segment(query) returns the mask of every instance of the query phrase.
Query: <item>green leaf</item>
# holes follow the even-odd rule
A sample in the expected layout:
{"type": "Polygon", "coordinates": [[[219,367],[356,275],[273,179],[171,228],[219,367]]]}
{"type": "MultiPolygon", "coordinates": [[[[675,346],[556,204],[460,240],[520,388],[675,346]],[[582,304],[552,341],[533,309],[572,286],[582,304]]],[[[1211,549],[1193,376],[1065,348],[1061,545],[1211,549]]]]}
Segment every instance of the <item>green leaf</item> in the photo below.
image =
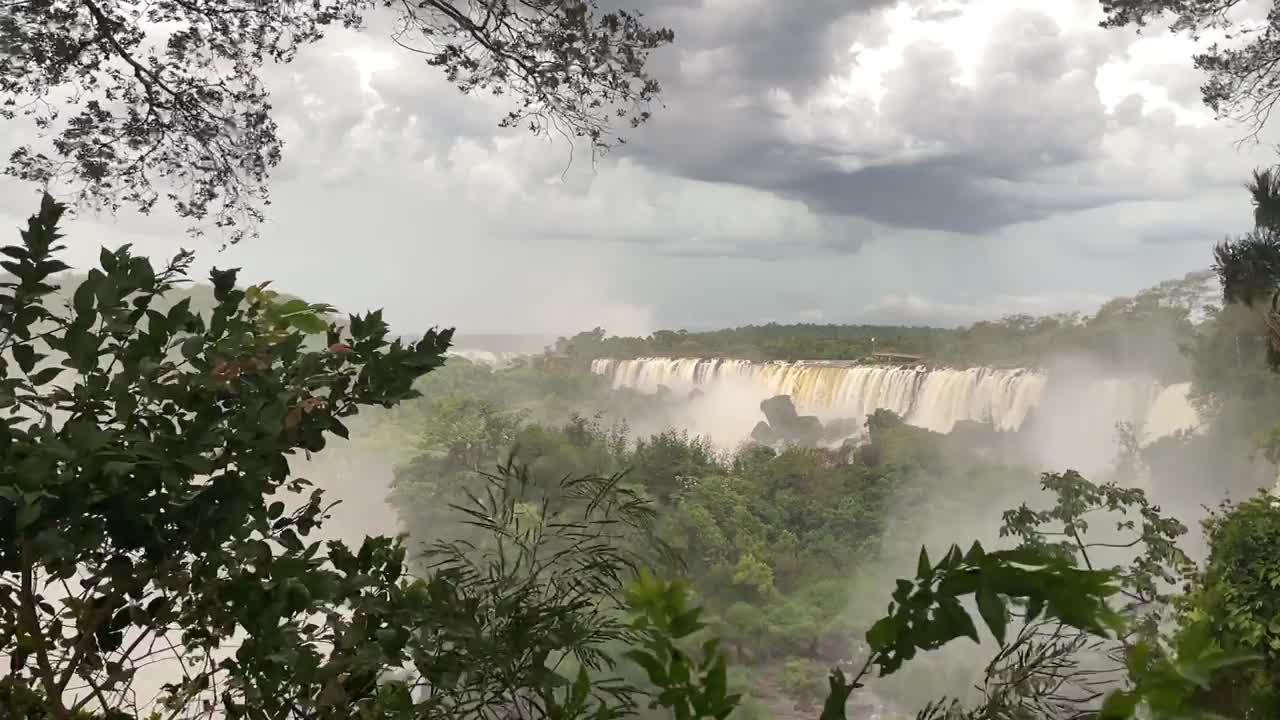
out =
{"type": "Polygon", "coordinates": [[[15,521],[17,529],[21,531],[35,522],[41,517],[41,510],[40,505],[36,502],[26,502],[19,506],[15,521]]]}
{"type": "Polygon", "coordinates": [[[677,651],[672,654],[668,671],[669,684],[682,686],[688,683],[690,676],[690,669],[688,661],[683,655],[677,651]]]}
{"type": "Polygon", "coordinates": [[[109,461],[103,465],[103,473],[112,477],[117,477],[130,473],[134,467],[136,463],[119,461],[109,461]]]}
{"type": "Polygon", "coordinates": [[[34,348],[30,344],[24,343],[20,343],[12,346],[11,351],[20,369],[25,373],[30,373],[34,367],[36,361],[34,348]]]}
{"type": "Polygon", "coordinates": [[[31,376],[31,380],[34,385],[38,387],[47,384],[56,378],[64,369],[60,367],[48,367],[42,369],[31,376]]]}
{"type": "Polygon", "coordinates": [[[1264,660],[1265,656],[1258,653],[1242,651],[1223,651],[1219,650],[1207,653],[1193,662],[1197,670],[1206,674],[1211,674],[1219,670],[1240,665],[1250,664],[1264,660]]]}
{"type": "Polygon", "coordinates": [[[1152,656],[1152,649],[1150,641],[1143,639],[1134,644],[1127,654],[1125,660],[1126,668],[1131,676],[1136,676],[1145,672],[1152,656]]]}
{"type": "Polygon", "coordinates": [[[586,700],[590,689],[590,681],[585,665],[580,665],[578,674],[571,691],[570,702],[571,707],[581,707],[586,700]]]}
{"type": "Polygon", "coordinates": [[[687,636],[705,627],[699,620],[701,612],[701,608],[694,608],[672,618],[669,630],[673,638],[679,639],[687,636]]]}
{"type": "Polygon", "coordinates": [[[878,620],[865,632],[865,639],[869,647],[874,651],[884,650],[892,646],[896,640],[898,627],[897,619],[891,615],[878,620]]]}
{"type": "Polygon", "coordinates": [[[199,355],[204,348],[205,340],[203,336],[199,335],[193,335],[182,342],[180,348],[181,355],[188,360],[193,359],[199,355]]]}
{"type": "Polygon", "coordinates": [[[96,287],[97,283],[91,283],[88,279],[79,285],[73,295],[73,307],[77,315],[84,316],[90,315],[93,311],[96,294],[96,287]]]}
{"type": "Polygon", "coordinates": [[[956,599],[947,597],[939,598],[937,607],[938,613],[937,619],[941,626],[948,640],[962,636],[968,637],[976,643],[980,643],[980,639],[972,619],[956,599]]]}
{"type": "Polygon", "coordinates": [[[1117,690],[1108,695],[1104,701],[1096,720],[1130,720],[1133,716],[1141,699],[1140,695],[1133,691],[1125,691],[1117,690]]]}
{"type": "Polygon", "coordinates": [[[921,546],[918,559],[917,574],[917,579],[924,580],[931,577],[933,568],[925,546],[921,546]]]}
{"type": "Polygon", "coordinates": [[[727,670],[724,656],[720,654],[704,679],[704,698],[710,707],[715,707],[724,701],[727,690],[727,670]]]}
{"type": "Polygon", "coordinates": [[[319,334],[327,331],[329,326],[328,322],[323,318],[314,314],[305,313],[291,316],[288,319],[289,324],[305,334],[319,334]]]}
{"type": "Polygon", "coordinates": [[[1208,622],[1201,621],[1188,624],[1183,630],[1178,638],[1177,647],[1177,656],[1180,661],[1192,661],[1200,657],[1209,647],[1212,641],[1212,628],[1208,622]]]}
{"type": "Polygon", "coordinates": [[[857,687],[854,683],[848,682],[842,672],[834,669],[829,676],[829,692],[824,704],[819,720],[846,720],[845,709],[849,696],[857,687]]]}
{"type": "Polygon", "coordinates": [[[985,557],[985,551],[981,543],[975,540],[972,544],[969,550],[964,557],[964,562],[971,564],[979,564],[985,557]]]}
{"type": "Polygon", "coordinates": [[[173,305],[166,314],[166,319],[171,330],[180,327],[182,322],[186,320],[190,314],[190,310],[191,298],[184,298],[173,305]]]}
{"type": "Polygon", "coordinates": [[[978,611],[999,644],[1003,646],[1005,642],[1007,621],[1007,610],[1003,599],[986,584],[981,584],[976,593],[976,600],[978,611]]]}
{"type": "Polygon", "coordinates": [[[210,280],[214,287],[214,298],[219,302],[225,302],[230,298],[236,282],[238,273],[238,269],[221,270],[213,267],[210,272],[210,280]]]}
{"type": "Polygon", "coordinates": [[[1029,623],[1039,618],[1045,607],[1045,602],[1043,597],[1035,596],[1028,599],[1024,622],[1029,623]]]}
{"type": "Polygon", "coordinates": [[[310,305],[303,300],[294,298],[278,306],[278,311],[281,316],[287,316],[298,313],[305,312],[310,310],[310,305]]]}
{"type": "Polygon", "coordinates": [[[659,688],[666,688],[668,679],[666,670],[658,658],[647,652],[640,650],[631,650],[623,653],[623,657],[631,660],[642,667],[648,675],[650,681],[659,688]]]}

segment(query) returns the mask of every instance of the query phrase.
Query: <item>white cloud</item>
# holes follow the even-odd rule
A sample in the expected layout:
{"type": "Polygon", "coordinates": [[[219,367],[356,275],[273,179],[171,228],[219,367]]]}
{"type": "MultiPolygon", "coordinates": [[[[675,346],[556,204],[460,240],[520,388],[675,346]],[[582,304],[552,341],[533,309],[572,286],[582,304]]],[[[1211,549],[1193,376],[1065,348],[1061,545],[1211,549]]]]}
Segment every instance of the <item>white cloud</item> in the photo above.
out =
{"type": "MultiPolygon", "coordinates": [[[[994,314],[1080,309],[1208,264],[1211,244],[1248,223],[1248,207],[1241,186],[1250,167],[1273,159],[1258,148],[1234,149],[1241,131],[1206,120],[1186,40],[1097,29],[1096,1],[981,0],[904,3],[815,1],[810,15],[771,26],[794,2],[752,0],[757,15],[723,2],[692,4],[647,0],[656,19],[676,25],[678,46],[658,60],[670,104],[621,151],[594,166],[564,143],[496,129],[505,99],[461,96],[436,70],[395,51],[378,35],[338,34],[270,75],[287,158],[275,179],[275,203],[262,239],[218,254],[205,244],[201,262],[244,265],[249,278],[274,278],[282,286],[351,308],[382,306],[404,328],[454,323],[469,331],[568,331],[600,324],[615,332],[781,320],[967,321],[994,314]]],[[[96,224],[81,218],[73,230],[73,253],[80,264],[91,262],[98,244],[132,239],[146,251],[168,255],[183,241],[178,225],[164,215],[96,224]]],[[[16,224],[28,199],[7,181],[3,220],[16,224]]]]}

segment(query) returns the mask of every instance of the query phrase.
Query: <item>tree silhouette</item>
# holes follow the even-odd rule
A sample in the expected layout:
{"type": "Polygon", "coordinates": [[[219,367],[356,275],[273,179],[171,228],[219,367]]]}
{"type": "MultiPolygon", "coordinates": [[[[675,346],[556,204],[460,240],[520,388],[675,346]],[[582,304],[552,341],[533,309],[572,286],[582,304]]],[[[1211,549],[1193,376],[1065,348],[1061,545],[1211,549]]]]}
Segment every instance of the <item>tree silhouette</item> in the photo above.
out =
{"type": "Polygon", "coordinates": [[[621,10],[599,11],[595,0],[155,0],[144,4],[123,0],[4,0],[0,9],[0,118],[31,117],[49,148],[24,144],[11,153],[6,173],[35,182],[67,181],[75,188],[75,202],[113,211],[128,204],[146,213],[163,201],[199,229],[211,222],[235,242],[253,233],[268,201],[267,175],[280,162],[282,147],[261,71],[266,62],[287,63],[332,27],[359,28],[374,11],[393,11],[398,18],[392,42],[439,69],[464,93],[483,91],[514,96],[514,108],[500,121],[502,126],[526,125],[535,134],[556,133],[585,139],[599,152],[622,140],[612,135],[611,124],[618,120],[634,127],[645,121],[660,85],[644,68],[649,51],[674,39],[671,30],[647,28],[638,14],[621,10]]]}

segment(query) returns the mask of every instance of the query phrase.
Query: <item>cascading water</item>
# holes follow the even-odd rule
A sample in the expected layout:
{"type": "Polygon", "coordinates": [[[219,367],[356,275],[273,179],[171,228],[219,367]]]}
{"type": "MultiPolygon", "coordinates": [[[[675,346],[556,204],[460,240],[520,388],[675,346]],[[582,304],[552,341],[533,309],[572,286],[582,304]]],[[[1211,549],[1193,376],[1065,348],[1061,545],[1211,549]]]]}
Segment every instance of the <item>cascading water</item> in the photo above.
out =
{"type": "Polygon", "coordinates": [[[609,377],[613,385],[654,393],[661,384],[681,393],[728,383],[759,390],[760,399],[775,395],[790,395],[800,412],[824,418],[862,418],[880,408],[891,410],[915,425],[940,432],[949,432],[961,420],[988,421],[1001,430],[1017,430],[1040,396],[1045,377],[1031,371],[978,368],[963,370],[930,370],[925,368],[857,365],[833,362],[779,362],[757,363],[740,360],[716,359],[644,358],[633,360],[594,360],[591,371],[609,377]]]}
{"type": "Polygon", "coordinates": [[[1149,378],[1075,379],[1050,381],[1050,374],[1033,370],[984,368],[956,369],[871,365],[835,361],[755,362],[734,359],[676,358],[642,358],[630,360],[598,359],[592,363],[592,372],[608,377],[613,386],[655,393],[661,385],[683,394],[694,389],[736,397],[731,413],[747,413],[749,422],[736,422],[732,430],[740,440],[760,415],[749,408],[774,395],[790,395],[800,413],[815,415],[825,421],[840,418],[861,419],[880,408],[895,412],[911,424],[938,432],[948,433],[961,421],[985,422],[1002,431],[1018,431],[1035,410],[1052,446],[1090,435],[1105,436],[1108,453],[1114,444],[1116,422],[1132,424],[1144,443],[1199,424],[1198,416],[1187,400],[1187,383],[1162,388],[1149,378]]]}
{"type": "Polygon", "coordinates": [[[514,352],[497,352],[479,349],[459,348],[452,348],[445,353],[446,356],[453,356],[462,358],[470,362],[489,366],[495,369],[500,369],[509,365],[515,360],[525,355],[524,353],[514,352]]]}

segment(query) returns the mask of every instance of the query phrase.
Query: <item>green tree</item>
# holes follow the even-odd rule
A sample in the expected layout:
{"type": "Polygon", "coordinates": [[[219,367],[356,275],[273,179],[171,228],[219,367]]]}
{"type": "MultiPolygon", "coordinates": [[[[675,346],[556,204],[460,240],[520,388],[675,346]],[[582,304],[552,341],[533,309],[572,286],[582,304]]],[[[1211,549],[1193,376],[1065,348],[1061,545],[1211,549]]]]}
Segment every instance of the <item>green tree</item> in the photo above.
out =
{"type": "MultiPolygon", "coordinates": [[[[64,208],[47,196],[18,245],[6,246],[4,267],[15,277],[0,295],[0,345],[5,373],[0,399],[12,411],[0,427],[3,462],[0,568],[5,577],[0,635],[12,662],[11,686],[37,689],[54,718],[93,703],[105,711],[126,694],[142,650],[169,639],[206,658],[238,631],[253,635],[250,651],[173,689],[178,696],[206,688],[188,684],[226,674],[229,706],[271,691],[290,662],[304,668],[338,667],[353,647],[336,646],[327,659],[312,644],[339,627],[304,624],[305,613],[332,604],[357,610],[363,581],[320,570],[319,542],[303,543],[324,515],[319,492],[300,496],[292,509],[274,495],[305,492],[307,482],[288,475],[287,455],[324,449],[326,433],[347,434],[343,421],[362,406],[394,403],[411,394],[412,379],[440,365],[452,332],[429,332],[417,343],[387,342],[387,328],[378,315],[350,316],[345,335],[320,316],[329,309],[299,301],[276,306],[267,294],[237,290],[235,271],[212,271],[215,306],[207,319],[181,301],[163,314],[150,306],[183,281],[191,255],[184,252],[159,271],[126,248],[101,253],[100,268],[90,271],[64,310],[50,307],[50,274],[64,269],[57,225],[64,208]],[[303,348],[308,333],[328,337],[319,351],[303,348]],[[69,688],[87,683],[92,692],[71,698],[69,688]]],[[[304,670],[288,700],[316,702],[324,684],[304,670]]],[[[394,558],[393,545],[374,542],[359,556],[367,571],[394,558]]]]}
{"type": "Polygon", "coordinates": [[[1204,701],[1204,694],[1242,668],[1256,667],[1257,654],[1213,634],[1211,624],[1198,619],[1180,626],[1171,640],[1161,633],[1159,608],[1171,598],[1172,584],[1187,577],[1191,565],[1174,542],[1186,529],[1147,501],[1142,491],[1089,483],[1075,473],[1045,474],[1043,486],[1057,495],[1053,509],[1035,512],[1024,506],[1006,513],[1002,534],[1022,539],[1014,549],[989,553],[977,542],[965,553],[956,545],[936,564],[922,548],[914,581],[898,580],[889,612],[866,633],[872,651],[862,671],[850,682],[839,673],[833,674],[824,720],[844,718],[838,703],[860,685],[869,668],[878,667],[882,676],[894,672],[921,652],[936,649],[962,636],[979,641],[976,624],[959,600],[969,596],[999,647],[986,669],[982,703],[968,711],[955,701],[932,702],[919,713],[917,720],[1032,720],[1067,719],[1128,720],[1139,717],[1162,720],[1218,717],[1204,701]],[[1087,539],[1090,525],[1110,513],[1137,515],[1112,524],[1122,538],[1087,539]],[[1095,553],[1136,548],[1136,558],[1105,570],[1095,553]]]}
{"type": "Polygon", "coordinates": [[[1224,241],[1214,248],[1215,269],[1221,283],[1224,300],[1229,303],[1238,303],[1252,306],[1258,303],[1270,302],[1274,304],[1276,291],[1280,283],[1280,220],[1280,169],[1255,170],[1252,180],[1246,185],[1254,208],[1255,230],[1235,240],[1224,241]]]}
{"type": "Polygon", "coordinates": [[[644,67],[650,51],[674,39],[671,30],[648,28],[637,13],[599,10],[596,0],[548,0],[460,2],[456,0],[337,0],[262,2],[255,0],[161,0],[140,6],[125,0],[10,0],[0,17],[0,117],[30,116],[50,147],[23,144],[12,152],[6,172],[39,183],[68,179],[78,190],[78,201],[114,209],[126,204],[147,212],[161,201],[195,223],[211,220],[235,241],[254,231],[268,201],[267,174],[280,162],[282,147],[260,72],[265,62],[287,63],[331,28],[357,28],[375,11],[397,13],[394,44],[423,58],[463,91],[514,95],[514,107],[501,121],[502,126],[526,126],[536,133],[560,133],[585,139],[598,151],[616,142],[609,125],[619,119],[635,127],[650,117],[648,107],[661,88],[644,67]]]}
{"type": "Polygon", "coordinates": [[[441,365],[452,331],[429,332],[416,342],[392,341],[379,313],[349,316],[341,327],[327,319],[328,306],[280,299],[260,286],[237,290],[235,271],[211,271],[214,306],[204,315],[185,298],[161,312],[165,296],[183,281],[192,255],[184,252],[160,270],[126,248],[102,252],[99,263],[59,308],[50,275],[63,270],[58,222],[65,209],[47,197],[17,244],[0,248],[13,279],[0,285],[0,404],[10,411],[0,421],[0,649],[10,668],[0,685],[0,707],[29,719],[108,719],[220,713],[231,718],[371,718],[614,717],[632,713],[644,700],[688,718],[724,718],[736,700],[725,689],[723,658],[712,641],[694,658],[675,645],[701,626],[682,586],[639,574],[649,544],[615,542],[623,527],[642,534],[653,513],[642,499],[620,492],[614,479],[589,477],[563,481],[562,504],[528,512],[520,470],[505,466],[489,489],[457,508],[487,539],[482,543],[439,542],[428,552],[428,568],[417,574],[401,539],[372,536],[358,548],[315,538],[325,519],[324,494],[289,472],[289,455],[324,451],[329,435],[347,436],[346,422],[364,406],[389,406],[414,395],[413,380],[441,365]],[[611,641],[648,651],[669,670],[644,688],[613,678],[611,641]],[[160,669],[165,682],[158,698],[134,697],[140,674],[160,669]]]}
{"type": "Polygon", "coordinates": [[[1216,44],[1194,57],[1194,66],[1209,76],[1202,88],[1203,102],[1218,115],[1250,122],[1256,132],[1270,119],[1271,110],[1280,96],[1280,75],[1275,70],[1280,59],[1280,23],[1275,22],[1280,5],[1275,2],[1262,23],[1237,22],[1230,15],[1241,4],[1236,0],[1100,0],[1106,16],[1103,27],[1145,26],[1154,21],[1170,19],[1173,30],[1195,36],[1207,30],[1224,31],[1230,38],[1247,40],[1240,47],[1226,47],[1216,44]]]}
{"type": "Polygon", "coordinates": [[[1213,636],[1229,647],[1260,654],[1264,663],[1235,669],[1216,678],[1212,686],[1200,693],[1199,700],[1219,712],[1243,719],[1274,717],[1280,705],[1280,625],[1275,621],[1280,615],[1280,567],[1276,561],[1280,547],[1280,510],[1274,497],[1264,494],[1237,505],[1225,504],[1204,522],[1211,552],[1203,572],[1181,605],[1187,624],[1205,624],[1213,636]]]}

